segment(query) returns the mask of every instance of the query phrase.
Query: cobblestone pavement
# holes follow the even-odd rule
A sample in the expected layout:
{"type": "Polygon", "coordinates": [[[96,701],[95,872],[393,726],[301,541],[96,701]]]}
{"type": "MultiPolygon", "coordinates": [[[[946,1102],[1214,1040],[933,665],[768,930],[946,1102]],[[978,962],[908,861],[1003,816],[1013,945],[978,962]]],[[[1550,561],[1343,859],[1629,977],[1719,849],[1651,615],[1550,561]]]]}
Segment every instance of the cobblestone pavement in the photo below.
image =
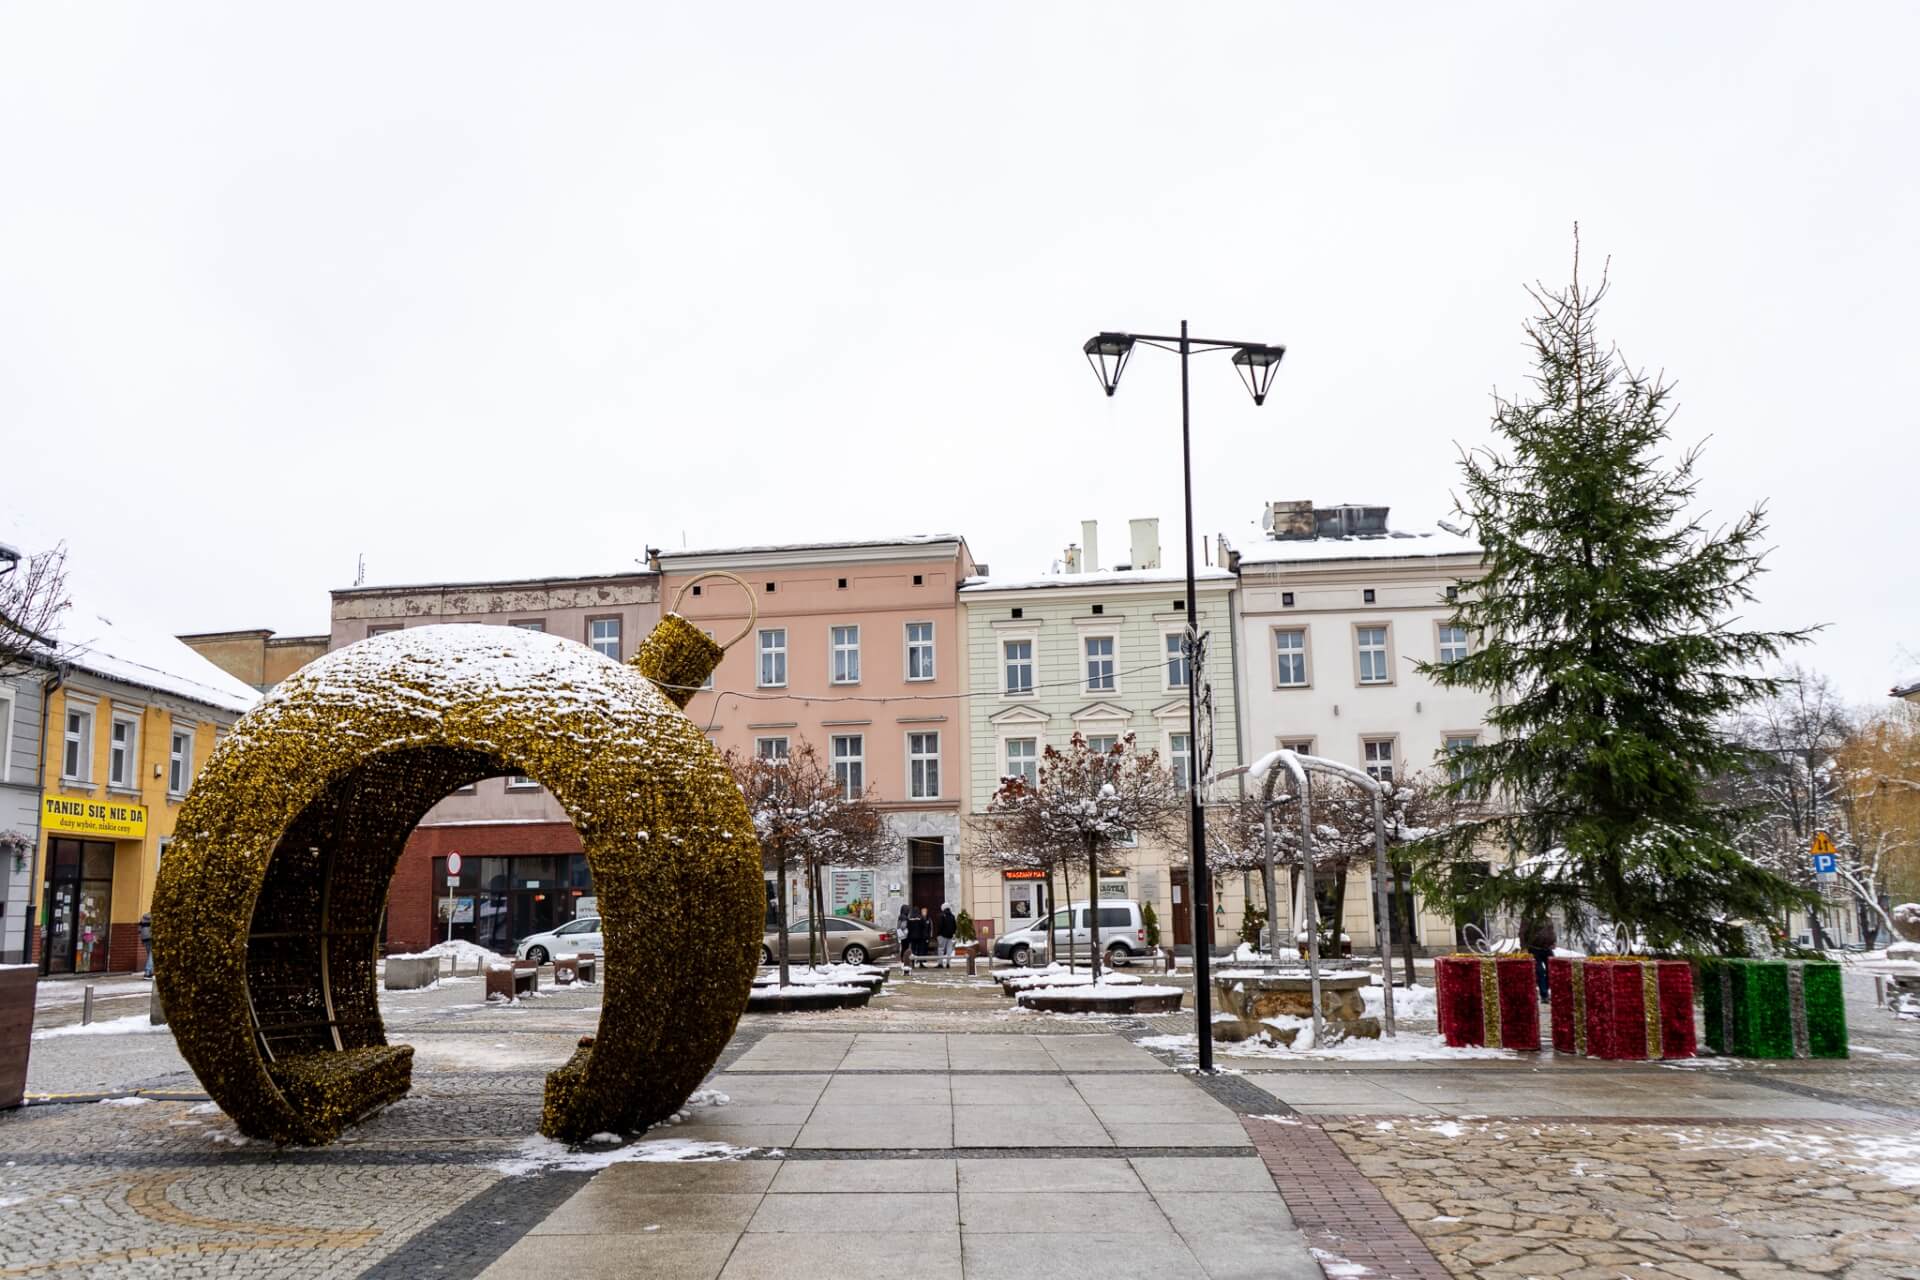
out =
{"type": "Polygon", "coordinates": [[[0,1119],[0,1276],[430,1276],[523,1275],[807,1276],[864,1249],[883,1261],[907,1214],[922,1213],[953,1254],[886,1265],[923,1275],[1112,1274],[1114,1268],[1216,1276],[1553,1276],[1751,1280],[1788,1274],[1920,1280],[1920,1024],[1896,1024],[1848,990],[1856,1058],[1846,1063],[1746,1063],[1632,1067],[1559,1059],[1361,1063],[1220,1057],[1227,1073],[1202,1081],[1156,1038],[1191,1030],[1191,1016],[1081,1019],[1016,1011],[989,979],[956,969],[896,976],[865,1010],[745,1018],[718,1071],[734,1102],[648,1136],[755,1147],[745,1164],[870,1166],[871,1174],[754,1174],[720,1222],[722,1193],[689,1191],[677,1164],[639,1173],[619,1155],[581,1160],[535,1140],[543,1078],[600,1013],[594,987],[548,992],[515,1005],[485,1004],[474,976],[382,998],[391,1038],[416,1046],[415,1091],[321,1152],[246,1144],[207,1102],[164,1031],[142,1030],[147,984],[125,978],[96,984],[96,1029],[79,1034],[79,988],[63,982],[43,987],[28,1086],[44,1101],[0,1119]],[[1208,1241],[1250,1223],[1260,1247],[1221,1251],[1208,1241]],[[631,1223],[606,1238],[595,1204],[631,1223]],[[1020,1172],[1039,1155],[1054,1172],[1020,1172]]]}

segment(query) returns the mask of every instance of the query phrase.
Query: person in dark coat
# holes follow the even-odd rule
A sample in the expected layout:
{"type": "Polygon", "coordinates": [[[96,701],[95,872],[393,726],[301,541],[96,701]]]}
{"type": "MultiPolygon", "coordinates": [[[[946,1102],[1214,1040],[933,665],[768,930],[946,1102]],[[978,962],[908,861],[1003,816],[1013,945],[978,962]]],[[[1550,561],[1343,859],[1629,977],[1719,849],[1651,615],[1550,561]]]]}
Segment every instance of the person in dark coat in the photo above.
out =
{"type": "Polygon", "coordinates": [[[954,952],[957,929],[957,919],[949,904],[943,903],[937,926],[938,940],[938,952],[942,969],[949,967],[954,952]]]}
{"type": "Polygon", "coordinates": [[[1553,958],[1557,944],[1557,932],[1550,916],[1543,914],[1523,921],[1521,941],[1536,961],[1536,976],[1539,993],[1542,1000],[1550,999],[1549,960],[1553,958]]]}
{"type": "Polygon", "coordinates": [[[926,953],[931,930],[926,911],[923,907],[920,914],[909,919],[906,935],[907,967],[918,968],[926,953]]]}

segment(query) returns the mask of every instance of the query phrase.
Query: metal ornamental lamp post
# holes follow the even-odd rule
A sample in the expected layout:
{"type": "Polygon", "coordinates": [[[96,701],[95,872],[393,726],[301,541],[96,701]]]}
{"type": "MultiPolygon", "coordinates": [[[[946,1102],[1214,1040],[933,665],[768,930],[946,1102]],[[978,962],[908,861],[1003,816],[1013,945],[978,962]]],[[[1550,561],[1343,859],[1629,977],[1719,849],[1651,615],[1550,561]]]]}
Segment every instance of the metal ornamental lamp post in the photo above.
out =
{"type": "MultiPolygon", "coordinates": [[[[1262,343],[1190,338],[1184,319],[1177,336],[1107,332],[1098,333],[1082,347],[1107,396],[1111,398],[1137,344],[1174,352],[1180,357],[1187,623],[1182,648],[1186,660],[1189,721],[1188,781],[1190,854],[1194,949],[1194,984],[1199,1070],[1212,1072],[1210,956],[1206,940],[1210,933],[1212,887],[1206,864],[1205,819],[1199,780],[1211,770],[1211,693],[1203,685],[1205,635],[1197,627],[1190,429],[1189,363],[1191,354],[1230,350],[1235,370],[1258,406],[1263,405],[1286,348],[1262,343]],[[1208,736],[1202,737],[1203,705],[1206,713],[1208,736]]],[[[1090,915],[1097,922],[1097,883],[1090,897],[1090,915]]],[[[1090,937],[1097,941],[1097,923],[1090,937]]]]}

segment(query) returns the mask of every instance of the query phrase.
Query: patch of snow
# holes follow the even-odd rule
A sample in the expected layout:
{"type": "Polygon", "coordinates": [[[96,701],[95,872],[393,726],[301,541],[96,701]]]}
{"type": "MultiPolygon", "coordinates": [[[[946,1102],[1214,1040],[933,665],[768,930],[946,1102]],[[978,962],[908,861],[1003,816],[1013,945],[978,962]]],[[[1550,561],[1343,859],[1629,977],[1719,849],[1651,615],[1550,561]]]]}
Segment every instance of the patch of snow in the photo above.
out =
{"type": "Polygon", "coordinates": [[[88,672],[143,688],[174,694],[198,703],[236,713],[247,712],[262,699],[259,692],[222,669],[176,637],[116,609],[102,611],[80,603],[77,596],[51,627],[62,661],[88,672]]]}
{"type": "Polygon", "coordinates": [[[168,1025],[152,1023],[148,1012],[142,1012],[116,1018],[97,1021],[90,1024],[74,1024],[49,1028],[33,1032],[32,1039],[37,1042],[50,1039],[83,1035],[106,1035],[169,1032],[168,1025]]]}
{"type": "Polygon", "coordinates": [[[853,995],[863,992],[866,988],[836,985],[820,982],[816,983],[795,983],[784,987],[776,985],[755,987],[750,992],[750,1002],[771,1000],[775,996],[802,994],[831,995],[853,995]]]}
{"type": "MultiPolygon", "coordinates": [[[[621,1146],[596,1150],[577,1149],[544,1137],[532,1137],[518,1144],[516,1154],[491,1165],[506,1177],[521,1177],[546,1170],[577,1171],[598,1171],[616,1164],[638,1162],[704,1162],[737,1160],[760,1149],[749,1147],[738,1147],[724,1142],[668,1138],[646,1139],[621,1146]]],[[[608,1136],[620,1142],[618,1135],[595,1135],[595,1143],[608,1136]]]]}
{"type": "Polygon", "coordinates": [[[1373,1274],[1372,1269],[1360,1264],[1354,1263],[1340,1255],[1318,1247],[1311,1247],[1311,1253],[1320,1264],[1328,1280],[1346,1280],[1373,1274]]]}
{"type": "MultiPolygon", "coordinates": [[[[1183,994],[1184,988],[1145,985],[1123,986],[1111,990],[1104,980],[1098,987],[1082,987],[1059,993],[1079,999],[1098,1001],[1125,1001],[1140,997],[1183,994]]],[[[1033,994],[1048,994],[1053,988],[1044,988],[1033,994]]]]}
{"type": "Polygon", "coordinates": [[[128,1095],[119,1097],[101,1099],[97,1105],[107,1106],[130,1107],[150,1104],[153,1100],[149,1098],[135,1095],[128,1095]]]}
{"type": "MultiPolygon", "coordinates": [[[[1395,986],[1393,997],[1396,1021],[1438,1019],[1435,988],[1416,985],[1410,988],[1395,986]]],[[[1383,988],[1375,986],[1362,990],[1366,1016],[1382,1016],[1384,1011],[1383,988]]]]}
{"type": "Polygon", "coordinates": [[[1464,1127],[1455,1120],[1446,1120],[1434,1125],[1420,1126],[1426,1131],[1449,1139],[1461,1137],[1464,1132],[1464,1127]]]}

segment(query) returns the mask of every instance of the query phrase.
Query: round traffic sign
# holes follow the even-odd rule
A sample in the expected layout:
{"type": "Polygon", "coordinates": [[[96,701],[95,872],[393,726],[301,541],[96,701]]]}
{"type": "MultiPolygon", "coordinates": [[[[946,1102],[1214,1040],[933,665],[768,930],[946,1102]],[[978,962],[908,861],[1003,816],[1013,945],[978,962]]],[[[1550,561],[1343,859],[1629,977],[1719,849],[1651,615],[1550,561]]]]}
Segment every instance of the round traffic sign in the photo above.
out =
{"type": "Polygon", "coordinates": [[[460,874],[462,863],[462,855],[457,852],[451,852],[447,859],[447,871],[450,876],[456,876],[460,874]]]}

